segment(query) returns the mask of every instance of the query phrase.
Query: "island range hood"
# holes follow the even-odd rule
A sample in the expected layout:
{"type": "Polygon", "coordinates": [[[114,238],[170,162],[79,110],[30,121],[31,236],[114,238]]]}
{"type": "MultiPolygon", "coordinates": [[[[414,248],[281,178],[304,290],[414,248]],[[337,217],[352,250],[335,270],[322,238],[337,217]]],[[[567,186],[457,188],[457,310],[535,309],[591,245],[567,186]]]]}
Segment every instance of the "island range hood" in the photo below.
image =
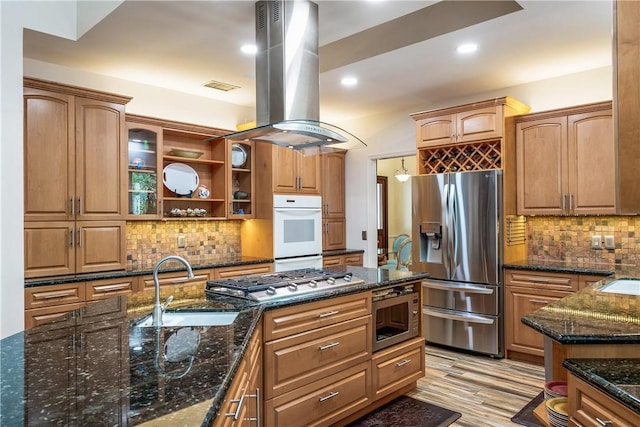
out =
{"type": "Polygon", "coordinates": [[[318,47],[318,5],[306,0],[287,1],[279,0],[262,0],[255,3],[257,52],[256,59],[256,104],[257,124],[255,128],[226,135],[225,138],[236,141],[249,140],[274,144],[302,151],[306,154],[312,154],[340,149],[353,149],[367,146],[360,139],[341,128],[319,121],[319,70],[318,47]]]}

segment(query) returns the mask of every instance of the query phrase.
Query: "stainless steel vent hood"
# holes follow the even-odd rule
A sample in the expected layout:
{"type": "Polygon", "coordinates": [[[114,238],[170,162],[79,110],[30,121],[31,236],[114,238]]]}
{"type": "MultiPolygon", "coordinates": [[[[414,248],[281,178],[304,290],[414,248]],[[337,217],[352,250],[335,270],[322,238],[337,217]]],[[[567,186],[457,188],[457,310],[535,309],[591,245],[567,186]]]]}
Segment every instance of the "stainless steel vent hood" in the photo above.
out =
{"type": "Polygon", "coordinates": [[[334,148],[347,149],[357,148],[367,146],[360,139],[340,128],[319,121],[319,70],[318,47],[318,5],[306,0],[287,1],[279,0],[262,0],[255,4],[256,24],[256,42],[258,50],[256,58],[256,100],[257,126],[252,129],[224,136],[232,140],[251,140],[275,144],[310,153],[321,151],[330,151],[334,148]]]}

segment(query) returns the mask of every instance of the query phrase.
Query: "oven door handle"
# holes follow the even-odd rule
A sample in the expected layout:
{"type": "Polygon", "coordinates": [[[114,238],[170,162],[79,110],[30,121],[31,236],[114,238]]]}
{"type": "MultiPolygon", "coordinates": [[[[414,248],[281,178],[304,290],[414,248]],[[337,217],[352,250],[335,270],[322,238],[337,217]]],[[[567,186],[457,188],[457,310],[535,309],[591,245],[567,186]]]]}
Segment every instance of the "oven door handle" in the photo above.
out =
{"type": "Polygon", "coordinates": [[[447,284],[443,284],[426,281],[422,281],[422,287],[425,288],[435,289],[448,291],[465,292],[480,294],[490,295],[494,293],[496,289],[465,285],[447,284]]]}
{"type": "Polygon", "coordinates": [[[485,324],[489,325],[494,323],[495,319],[477,316],[470,314],[463,315],[459,315],[448,313],[444,313],[426,308],[423,308],[423,314],[430,316],[443,318],[448,320],[461,321],[472,323],[485,324]]]}
{"type": "Polygon", "coordinates": [[[275,208],[273,212],[294,216],[312,216],[318,213],[322,213],[322,208],[275,208]]]}

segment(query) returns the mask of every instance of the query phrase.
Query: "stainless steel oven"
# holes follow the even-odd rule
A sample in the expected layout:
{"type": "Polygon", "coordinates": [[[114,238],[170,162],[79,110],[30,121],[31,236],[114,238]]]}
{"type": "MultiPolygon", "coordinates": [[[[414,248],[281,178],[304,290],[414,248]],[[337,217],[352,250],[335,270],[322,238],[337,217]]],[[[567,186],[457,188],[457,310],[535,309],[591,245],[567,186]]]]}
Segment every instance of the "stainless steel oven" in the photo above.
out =
{"type": "Polygon", "coordinates": [[[373,351],[377,351],[419,335],[420,303],[419,293],[414,291],[413,285],[387,288],[373,291],[372,311],[373,319],[373,351]]]}

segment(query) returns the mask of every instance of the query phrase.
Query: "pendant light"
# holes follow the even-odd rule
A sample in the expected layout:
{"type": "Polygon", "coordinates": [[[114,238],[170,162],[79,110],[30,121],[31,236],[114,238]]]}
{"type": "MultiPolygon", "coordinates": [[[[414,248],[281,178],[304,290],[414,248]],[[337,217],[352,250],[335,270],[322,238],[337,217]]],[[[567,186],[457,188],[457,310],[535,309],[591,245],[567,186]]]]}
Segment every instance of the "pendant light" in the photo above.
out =
{"type": "Polygon", "coordinates": [[[397,170],[396,169],[395,176],[400,182],[404,182],[408,181],[411,175],[409,173],[404,164],[404,158],[402,158],[401,163],[401,168],[397,170]]]}

